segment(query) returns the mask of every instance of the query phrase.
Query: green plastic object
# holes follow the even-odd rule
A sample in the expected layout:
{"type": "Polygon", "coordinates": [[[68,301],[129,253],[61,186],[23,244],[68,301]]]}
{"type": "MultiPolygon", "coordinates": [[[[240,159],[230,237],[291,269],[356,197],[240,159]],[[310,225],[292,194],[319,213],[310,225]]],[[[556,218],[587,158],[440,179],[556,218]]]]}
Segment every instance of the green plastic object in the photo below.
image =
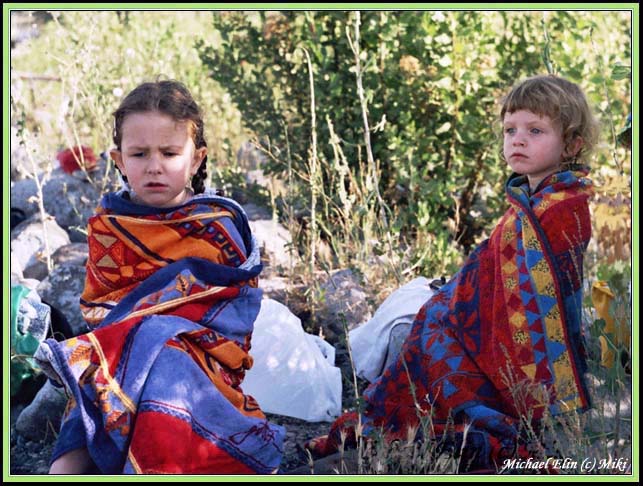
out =
{"type": "Polygon", "coordinates": [[[21,285],[11,287],[11,353],[10,376],[10,393],[12,397],[17,394],[23,382],[37,374],[38,372],[31,358],[40,344],[38,340],[28,333],[23,335],[18,329],[18,318],[20,306],[24,298],[31,290],[21,285]]]}

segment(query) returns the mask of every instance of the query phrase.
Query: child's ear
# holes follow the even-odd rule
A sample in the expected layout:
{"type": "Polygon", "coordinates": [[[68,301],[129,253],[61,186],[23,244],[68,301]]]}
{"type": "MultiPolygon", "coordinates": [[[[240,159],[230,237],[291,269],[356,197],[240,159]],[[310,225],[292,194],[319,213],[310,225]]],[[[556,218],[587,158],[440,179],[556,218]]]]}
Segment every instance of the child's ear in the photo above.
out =
{"type": "Polygon", "coordinates": [[[575,157],[578,153],[582,147],[584,142],[581,136],[577,136],[573,139],[566,145],[564,155],[567,157],[575,157]]]}
{"type": "Polygon", "coordinates": [[[193,161],[191,165],[191,172],[194,176],[198,170],[203,160],[207,154],[207,147],[202,147],[195,150],[193,161]]]}
{"type": "Polygon", "coordinates": [[[110,156],[122,173],[125,174],[124,164],[123,163],[122,158],[122,154],[120,150],[118,150],[114,149],[110,151],[110,156]]]}

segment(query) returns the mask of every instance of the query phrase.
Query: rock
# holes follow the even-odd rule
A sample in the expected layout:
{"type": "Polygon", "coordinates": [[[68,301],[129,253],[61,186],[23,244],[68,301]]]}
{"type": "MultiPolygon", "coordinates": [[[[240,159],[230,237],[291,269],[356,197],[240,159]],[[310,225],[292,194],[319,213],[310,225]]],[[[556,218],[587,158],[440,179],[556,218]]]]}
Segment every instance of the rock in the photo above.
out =
{"type": "Polygon", "coordinates": [[[273,218],[269,210],[251,203],[246,203],[243,207],[248,217],[251,230],[256,239],[261,252],[262,262],[267,267],[264,274],[286,269],[290,268],[291,264],[292,238],[288,230],[273,218]]]}
{"type": "Polygon", "coordinates": [[[105,170],[105,163],[101,161],[95,170],[91,173],[92,181],[89,181],[83,172],[79,171],[67,175],[60,169],[53,170],[51,179],[45,185],[43,189],[44,206],[48,213],[52,214],[60,226],[68,230],[71,242],[86,242],[86,236],[85,231],[88,218],[93,215],[103,193],[113,189],[115,176],[111,174],[106,182],[105,188],[102,187],[105,170]]]}
{"type": "Polygon", "coordinates": [[[247,173],[254,171],[260,170],[261,166],[266,162],[266,157],[262,151],[256,146],[256,144],[250,141],[245,141],[240,147],[237,153],[237,162],[239,166],[244,168],[247,173]]]}
{"type": "Polygon", "coordinates": [[[24,270],[23,274],[25,278],[34,279],[40,281],[44,280],[48,274],[47,264],[43,261],[37,260],[34,264],[30,265],[24,270]]]}
{"type": "Polygon", "coordinates": [[[251,185],[254,184],[264,187],[268,187],[270,183],[270,179],[264,173],[260,168],[255,170],[250,170],[246,171],[245,176],[246,182],[251,185]]]}
{"type": "Polygon", "coordinates": [[[322,303],[317,313],[317,319],[325,324],[324,330],[328,335],[328,341],[333,342],[345,335],[344,322],[349,330],[370,319],[371,315],[370,307],[367,301],[367,295],[360,283],[360,279],[349,269],[343,269],[333,273],[326,283],[321,285],[317,301],[322,303]]]}
{"type": "Polygon", "coordinates": [[[249,221],[249,223],[253,234],[257,240],[262,256],[262,261],[273,270],[284,270],[290,268],[291,264],[291,260],[290,251],[292,247],[292,241],[290,237],[290,233],[279,223],[271,219],[249,221]]]}
{"type": "Polygon", "coordinates": [[[10,210],[10,229],[14,229],[17,225],[21,223],[27,219],[25,212],[18,208],[11,207],[10,210]]]}
{"type": "Polygon", "coordinates": [[[35,181],[32,179],[24,179],[14,181],[12,180],[10,192],[10,202],[11,208],[16,208],[24,212],[27,218],[35,214],[38,210],[37,204],[33,198],[37,195],[37,189],[35,181]]]}
{"type": "Polygon", "coordinates": [[[23,273],[22,266],[18,258],[17,254],[12,252],[10,255],[10,280],[12,285],[16,284],[21,281],[24,277],[23,273]]]}
{"type": "MultiPolygon", "coordinates": [[[[88,255],[88,243],[71,243],[58,248],[52,255],[53,268],[63,263],[72,262],[77,265],[81,266],[85,266],[88,255]]],[[[46,266],[46,262],[39,261],[25,269],[23,273],[25,278],[35,279],[41,281],[45,279],[49,273],[46,266]]]]}
{"type": "Polygon", "coordinates": [[[266,416],[270,422],[286,427],[286,435],[283,447],[283,455],[280,467],[280,473],[287,474],[292,474],[292,470],[303,466],[308,463],[308,457],[302,447],[305,442],[313,438],[328,434],[330,426],[327,422],[310,423],[296,418],[267,413],[266,416]]]}
{"type": "MultiPolygon", "coordinates": [[[[34,214],[32,217],[15,227],[11,234],[11,253],[15,255],[16,260],[23,270],[23,275],[28,278],[34,278],[29,275],[30,272],[29,267],[35,265],[44,260],[45,243],[43,234],[46,234],[49,250],[52,254],[59,248],[70,243],[69,236],[57,223],[51,216],[47,215],[44,225],[42,222],[39,214],[34,214]]],[[[34,273],[39,274],[39,270],[34,270],[34,273]]]]}
{"type": "Polygon", "coordinates": [[[70,260],[62,261],[37,288],[38,292],[42,299],[62,312],[67,319],[71,327],[74,336],[87,332],[88,328],[85,321],[82,316],[79,305],[79,299],[84,288],[85,276],[86,273],[83,258],[76,258],[70,260]]]}
{"type": "Polygon", "coordinates": [[[247,203],[242,206],[248,217],[249,221],[260,220],[267,220],[271,219],[271,212],[267,208],[258,206],[252,203],[247,203]]]}
{"type": "Polygon", "coordinates": [[[87,243],[81,242],[67,244],[57,249],[52,256],[55,265],[68,264],[73,264],[81,266],[85,266],[87,261],[89,248],[87,243]]]}
{"type": "Polygon", "coordinates": [[[270,275],[270,272],[267,272],[265,278],[262,272],[259,279],[259,286],[263,291],[264,298],[271,298],[287,305],[287,294],[289,287],[287,278],[270,275]]]}
{"type": "Polygon", "coordinates": [[[37,441],[42,440],[48,435],[50,436],[59,430],[62,416],[67,402],[67,398],[63,389],[54,386],[48,379],[35,397],[32,403],[23,410],[18,417],[16,423],[16,430],[19,434],[28,439],[37,441]]]}
{"type": "MultiPolygon", "coordinates": [[[[11,128],[11,147],[10,170],[12,185],[11,203],[13,208],[14,197],[13,199],[13,181],[17,181],[25,178],[28,172],[26,168],[30,166],[27,153],[25,146],[20,143],[20,139],[18,135],[18,128],[12,125],[11,128]]],[[[15,89],[14,84],[12,79],[12,98],[15,94],[14,89],[15,89]]],[[[35,182],[32,181],[35,193],[35,182]]]]}

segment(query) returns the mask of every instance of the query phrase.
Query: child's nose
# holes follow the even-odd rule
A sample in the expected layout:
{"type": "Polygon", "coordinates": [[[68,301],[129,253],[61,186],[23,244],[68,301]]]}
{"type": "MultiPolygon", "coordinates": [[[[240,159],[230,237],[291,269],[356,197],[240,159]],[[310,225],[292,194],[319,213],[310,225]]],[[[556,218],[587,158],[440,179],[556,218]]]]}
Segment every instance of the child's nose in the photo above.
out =
{"type": "Polygon", "coordinates": [[[526,142],[526,139],[524,135],[520,133],[517,133],[513,140],[513,144],[517,146],[524,146],[526,142]]]}
{"type": "Polygon", "coordinates": [[[157,173],[161,171],[161,164],[159,155],[151,154],[147,165],[147,171],[153,173],[157,173]]]}

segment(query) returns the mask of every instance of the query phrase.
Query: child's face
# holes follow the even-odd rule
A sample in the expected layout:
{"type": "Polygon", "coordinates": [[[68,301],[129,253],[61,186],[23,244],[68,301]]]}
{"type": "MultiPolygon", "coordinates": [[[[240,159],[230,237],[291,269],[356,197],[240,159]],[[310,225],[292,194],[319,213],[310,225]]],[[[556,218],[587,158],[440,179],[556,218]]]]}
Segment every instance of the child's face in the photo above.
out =
{"type": "Polygon", "coordinates": [[[504,156],[511,168],[517,173],[528,176],[530,187],[533,191],[542,180],[559,169],[563,159],[569,155],[566,151],[561,128],[547,116],[542,116],[526,110],[521,110],[511,113],[506,113],[503,122],[504,143],[503,148],[504,156]]]}
{"type": "Polygon", "coordinates": [[[122,124],[121,150],[112,150],[111,155],[118,167],[127,178],[130,186],[143,204],[155,207],[169,207],[181,204],[187,197],[186,187],[197,170],[206,154],[206,148],[196,149],[191,134],[189,122],[178,122],[168,115],[156,111],[128,114],[122,124]]]}

